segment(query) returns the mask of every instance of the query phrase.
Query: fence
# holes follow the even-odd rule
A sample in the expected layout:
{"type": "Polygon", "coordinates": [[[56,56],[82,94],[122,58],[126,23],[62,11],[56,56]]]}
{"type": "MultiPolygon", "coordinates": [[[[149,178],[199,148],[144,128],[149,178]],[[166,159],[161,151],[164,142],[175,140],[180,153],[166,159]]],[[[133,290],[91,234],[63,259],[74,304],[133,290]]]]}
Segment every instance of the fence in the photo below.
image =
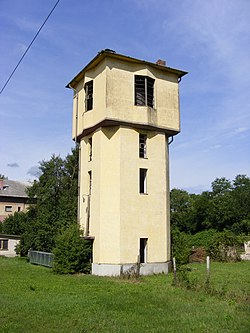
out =
{"type": "Polygon", "coordinates": [[[49,267],[53,267],[53,255],[54,254],[45,252],[29,250],[28,257],[29,257],[30,263],[44,266],[49,267]]]}

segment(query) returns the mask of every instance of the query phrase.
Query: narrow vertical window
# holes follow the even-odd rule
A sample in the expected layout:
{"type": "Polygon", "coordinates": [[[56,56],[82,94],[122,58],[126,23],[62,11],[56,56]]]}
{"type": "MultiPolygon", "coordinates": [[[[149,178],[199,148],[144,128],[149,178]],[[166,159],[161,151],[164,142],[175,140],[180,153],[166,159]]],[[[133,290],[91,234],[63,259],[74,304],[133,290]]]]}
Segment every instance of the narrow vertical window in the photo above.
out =
{"type": "Polygon", "coordinates": [[[84,89],[85,87],[85,110],[88,111],[93,109],[93,81],[93,80],[86,83],[84,89]]]}
{"type": "Polygon", "coordinates": [[[147,243],[148,239],[146,238],[140,238],[140,263],[146,263],[147,261],[147,243]]]}
{"type": "Polygon", "coordinates": [[[89,157],[89,161],[92,161],[92,137],[88,139],[88,147],[89,157]]]}
{"type": "Polygon", "coordinates": [[[90,171],[88,172],[89,178],[89,196],[92,192],[92,171],[90,171]]]}
{"type": "Polygon", "coordinates": [[[147,169],[144,169],[140,168],[139,171],[139,193],[144,194],[148,193],[147,192],[147,183],[146,185],[147,181],[146,183],[147,177],[147,169]]]}
{"type": "Polygon", "coordinates": [[[153,107],[154,105],[154,79],[151,78],[146,76],[135,75],[135,105],[142,106],[148,106],[153,107]]]}
{"type": "Polygon", "coordinates": [[[143,134],[139,134],[139,157],[142,158],[146,158],[147,156],[147,145],[146,147],[147,139],[147,135],[143,134]]]}
{"type": "Polygon", "coordinates": [[[21,210],[21,207],[19,205],[18,207],[18,212],[22,211],[21,210]]]}

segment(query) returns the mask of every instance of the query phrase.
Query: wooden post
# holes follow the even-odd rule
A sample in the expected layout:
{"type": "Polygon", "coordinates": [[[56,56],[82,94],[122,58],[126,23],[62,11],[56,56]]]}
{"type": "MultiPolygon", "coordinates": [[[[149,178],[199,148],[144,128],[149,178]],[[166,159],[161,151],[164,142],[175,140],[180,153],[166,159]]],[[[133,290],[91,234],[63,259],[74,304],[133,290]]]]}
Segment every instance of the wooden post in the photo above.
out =
{"type": "Polygon", "coordinates": [[[206,282],[209,283],[210,277],[210,258],[208,255],[206,258],[206,263],[207,277],[206,282]]]}
{"type": "Polygon", "coordinates": [[[174,283],[176,286],[177,282],[176,269],[176,261],[174,257],[173,260],[173,265],[174,279],[174,283]]]}

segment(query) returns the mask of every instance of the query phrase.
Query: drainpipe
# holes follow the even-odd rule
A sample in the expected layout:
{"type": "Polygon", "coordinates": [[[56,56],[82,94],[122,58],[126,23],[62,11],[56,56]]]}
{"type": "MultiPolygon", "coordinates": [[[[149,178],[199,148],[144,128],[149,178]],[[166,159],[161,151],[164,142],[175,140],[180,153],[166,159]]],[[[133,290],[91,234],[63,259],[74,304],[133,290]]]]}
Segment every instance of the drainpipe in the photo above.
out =
{"type": "MultiPolygon", "coordinates": [[[[81,141],[79,144],[79,152],[78,171],[78,191],[77,210],[77,222],[80,227],[80,192],[81,168],[81,141]]],[[[69,83],[68,87],[73,90],[76,95],[76,108],[75,127],[75,144],[77,147],[77,137],[78,119],[78,93],[76,89],[74,89],[69,83]]]]}

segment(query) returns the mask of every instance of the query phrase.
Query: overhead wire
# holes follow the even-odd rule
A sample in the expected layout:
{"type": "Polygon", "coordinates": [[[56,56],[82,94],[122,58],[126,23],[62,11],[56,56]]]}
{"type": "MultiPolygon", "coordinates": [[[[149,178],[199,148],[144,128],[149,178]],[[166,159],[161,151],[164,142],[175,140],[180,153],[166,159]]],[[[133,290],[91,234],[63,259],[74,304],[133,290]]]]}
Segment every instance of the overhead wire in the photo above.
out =
{"type": "Polygon", "coordinates": [[[57,6],[58,4],[61,0],[57,0],[57,1],[51,10],[41,26],[32,40],[22,56],[13,70],[9,76],[7,80],[2,88],[0,92],[0,96],[4,90],[14,74],[24,58],[27,53],[36,39],[39,34],[49,18],[57,6]]]}

